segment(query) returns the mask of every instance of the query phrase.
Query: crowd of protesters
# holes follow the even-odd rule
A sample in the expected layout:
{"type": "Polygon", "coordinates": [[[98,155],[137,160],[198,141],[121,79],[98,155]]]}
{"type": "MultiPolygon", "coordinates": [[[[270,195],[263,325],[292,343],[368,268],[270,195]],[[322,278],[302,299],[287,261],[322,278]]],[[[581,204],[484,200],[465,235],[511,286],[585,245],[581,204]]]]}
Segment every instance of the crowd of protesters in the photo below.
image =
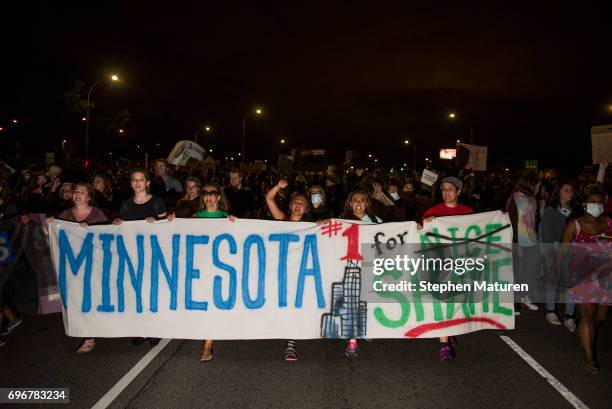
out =
{"type": "MultiPolygon", "coordinates": [[[[434,168],[440,176],[432,186],[422,183],[419,174],[352,170],[295,172],[283,173],[272,171],[246,172],[233,168],[215,172],[192,162],[182,167],[171,167],[164,159],[157,159],[146,169],[125,166],[88,172],[79,166],[63,169],[54,165],[45,169],[35,166],[17,171],[0,163],[0,221],[17,216],[25,223],[29,214],[43,213],[47,216],[77,222],[84,226],[106,223],[118,224],[125,220],[146,220],[150,222],[166,217],[237,218],[322,222],[334,217],[376,223],[406,221],[416,221],[421,224],[437,217],[501,210],[508,212],[513,225],[513,240],[516,245],[514,271],[520,281],[529,283],[540,274],[548,275],[545,305],[537,305],[530,294],[520,294],[520,304],[524,309],[537,310],[544,306],[546,321],[554,325],[564,325],[571,333],[577,330],[585,355],[583,366],[589,373],[597,373],[598,367],[593,349],[598,324],[603,321],[612,298],[612,279],[608,269],[604,281],[582,281],[559,299],[560,272],[571,243],[591,244],[583,254],[575,254],[566,266],[571,274],[592,275],[604,263],[608,263],[612,241],[612,220],[611,177],[606,178],[607,162],[594,171],[584,170],[565,179],[552,170],[532,174],[504,170],[481,172],[434,168]],[[551,244],[553,250],[542,253],[538,243],[551,244]],[[600,260],[594,258],[592,248],[598,248],[605,256],[600,260]]],[[[4,286],[3,304],[0,318],[3,336],[10,334],[21,321],[16,303],[11,302],[10,286],[4,286]]],[[[440,338],[439,358],[443,360],[454,359],[456,352],[456,338],[440,338]]],[[[297,361],[296,342],[290,339],[286,344],[285,360],[297,361]]],[[[212,339],[203,342],[202,362],[213,359],[212,339]]],[[[90,338],[82,341],[78,349],[79,353],[90,352],[96,343],[90,338]]],[[[350,339],[345,354],[351,358],[357,355],[358,340],[350,339]]],[[[145,339],[135,338],[133,344],[143,343],[145,339]]],[[[6,338],[0,338],[0,345],[4,345],[6,338]]],[[[160,340],[150,339],[151,346],[160,340]]]]}

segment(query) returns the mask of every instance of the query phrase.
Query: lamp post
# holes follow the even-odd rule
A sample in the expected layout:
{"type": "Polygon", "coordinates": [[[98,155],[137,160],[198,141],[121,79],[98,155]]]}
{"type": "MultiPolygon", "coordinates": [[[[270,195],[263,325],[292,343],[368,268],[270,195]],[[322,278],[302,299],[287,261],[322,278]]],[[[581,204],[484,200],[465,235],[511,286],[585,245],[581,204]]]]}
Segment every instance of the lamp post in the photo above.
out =
{"type": "MultiPolygon", "coordinates": [[[[87,95],[86,115],[85,119],[86,125],[85,151],[85,157],[88,162],[89,159],[89,138],[90,116],[91,96],[94,89],[97,85],[108,80],[106,77],[97,81],[91,86],[87,95]]],[[[115,82],[119,80],[117,75],[114,74],[110,76],[110,81],[115,82]]]]}
{"type": "MultiPolygon", "coordinates": [[[[242,125],[242,162],[244,165],[246,158],[245,148],[245,144],[246,138],[245,140],[246,130],[246,122],[251,112],[247,112],[243,118],[242,125]]],[[[255,112],[255,115],[259,116],[263,114],[263,109],[261,108],[256,108],[254,112],[255,112]]]]}
{"type": "MultiPolygon", "coordinates": [[[[272,157],[271,166],[275,165],[274,164],[276,153],[276,147],[277,143],[276,139],[273,143],[272,148],[272,157]]],[[[282,138],[277,142],[279,143],[282,145],[283,145],[288,141],[284,138],[282,138]]]]}
{"type": "Polygon", "coordinates": [[[413,155],[414,167],[414,171],[416,171],[417,163],[417,151],[416,144],[413,139],[412,144],[411,141],[409,139],[405,139],[404,142],[405,145],[409,145],[411,144],[413,148],[413,155]]]}
{"type": "Polygon", "coordinates": [[[212,129],[210,125],[203,125],[199,127],[198,128],[194,136],[194,139],[195,143],[198,143],[198,137],[200,133],[202,130],[207,133],[210,134],[212,131],[212,129]]]}
{"type": "MultiPolygon", "coordinates": [[[[470,135],[470,144],[473,144],[473,127],[472,122],[468,122],[470,135]]],[[[454,112],[450,112],[447,117],[451,120],[455,120],[457,116],[458,115],[454,112]]]]}

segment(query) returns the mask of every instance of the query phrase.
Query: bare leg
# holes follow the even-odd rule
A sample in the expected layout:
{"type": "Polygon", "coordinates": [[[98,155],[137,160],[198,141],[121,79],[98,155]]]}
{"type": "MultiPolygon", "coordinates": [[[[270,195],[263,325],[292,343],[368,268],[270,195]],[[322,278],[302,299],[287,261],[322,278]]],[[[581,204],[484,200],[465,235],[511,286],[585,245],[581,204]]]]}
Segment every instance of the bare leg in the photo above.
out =
{"type": "Polygon", "coordinates": [[[18,318],[14,311],[7,305],[4,305],[3,308],[3,312],[6,317],[9,321],[14,321],[18,318]]]}
{"type": "Polygon", "coordinates": [[[213,354],[212,347],[213,341],[209,339],[203,341],[203,350],[201,358],[201,361],[208,361],[212,360],[214,356],[213,354]]]}
{"type": "Polygon", "coordinates": [[[602,304],[598,305],[597,316],[597,324],[598,324],[602,323],[605,319],[607,315],[608,310],[608,306],[606,305],[600,305],[602,304]]]}
{"type": "Polygon", "coordinates": [[[593,351],[593,347],[595,336],[595,323],[597,308],[597,304],[578,304],[577,306],[580,313],[580,320],[578,330],[578,334],[582,347],[585,352],[585,370],[587,366],[592,367],[595,365],[593,351]]]}

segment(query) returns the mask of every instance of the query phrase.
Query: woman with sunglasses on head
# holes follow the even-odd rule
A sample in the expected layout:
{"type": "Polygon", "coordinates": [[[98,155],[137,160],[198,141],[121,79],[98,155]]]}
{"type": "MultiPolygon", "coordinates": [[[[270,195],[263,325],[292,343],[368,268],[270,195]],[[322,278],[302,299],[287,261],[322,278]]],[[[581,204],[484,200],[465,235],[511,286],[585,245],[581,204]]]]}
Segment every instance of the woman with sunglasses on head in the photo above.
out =
{"type": "MultiPolygon", "coordinates": [[[[164,202],[160,197],[153,195],[149,193],[150,181],[149,175],[144,169],[137,168],[130,171],[130,183],[133,193],[133,197],[123,201],[120,207],[120,217],[113,221],[113,225],[119,225],[124,221],[131,221],[144,220],[150,223],[154,223],[158,219],[166,218],[167,212],[164,202]]],[[[132,338],[132,344],[134,346],[143,344],[148,339],[141,337],[132,338]]],[[[149,338],[149,343],[152,347],[157,345],[161,341],[157,338],[149,338]]]]}
{"type": "MultiPolygon", "coordinates": [[[[231,221],[233,221],[237,218],[228,214],[229,209],[227,200],[219,184],[213,183],[207,183],[202,187],[201,194],[201,202],[200,209],[192,216],[196,218],[227,218],[231,221]]],[[[211,361],[214,357],[213,342],[210,338],[203,341],[203,347],[200,360],[202,362],[206,362],[211,361]]]]}
{"type": "MultiPolygon", "coordinates": [[[[78,223],[81,227],[86,228],[90,225],[103,224],[109,221],[106,215],[100,208],[93,206],[94,196],[94,187],[89,183],[77,183],[73,186],[72,195],[73,207],[64,211],[58,216],[58,219],[78,223]]],[[[95,346],[95,342],[94,338],[83,338],[76,352],[79,353],[89,353],[95,346]]],[[[46,219],[48,224],[54,219],[51,217],[46,219]]]]}
{"type": "MultiPolygon", "coordinates": [[[[289,209],[289,215],[279,208],[275,200],[280,190],[285,189],[288,185],[288,180],[281,179],[277,184],[270,189],[266,195],[266,202],[271,213],[275,220],[299,222],[302,221],[311,221],[309,220],[304,220],[308,214],[309,208],[307,198],[302,194],[296,194],[291,197],[289,209]]],[[[297,356],[295,340],[287,340],[285,350],[285,361],[297,361],[298,357],[297,356]]]]}
{"type": "MultiPolygon", "coordinates": [[[[338,218],[349,220],[358,220],[371,223],[381,223],[384,221],[372,212],[370,198],[368,194],[363,191],[357,190],[350,193],[345,203],[344,211],[338,218]]],[[[351,338],[348,343],[345,354],[348,358],[352,358],[358,356],[358,342],[356,338],[351,338]]]]}

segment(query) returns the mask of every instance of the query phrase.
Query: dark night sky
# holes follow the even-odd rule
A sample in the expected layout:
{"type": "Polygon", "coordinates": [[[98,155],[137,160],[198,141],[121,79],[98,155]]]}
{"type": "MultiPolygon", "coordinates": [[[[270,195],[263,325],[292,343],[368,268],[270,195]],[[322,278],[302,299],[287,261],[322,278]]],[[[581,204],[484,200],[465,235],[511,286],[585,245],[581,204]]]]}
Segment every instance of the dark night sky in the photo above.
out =
{"type": "Polygon", "coordinates": [[[132,118],[124,141],[98,132],[94,147],[162,143],[164,155],[178,139],[190,139],[200,123],[209,122],[216,129],[210,140],[217,150],[240,151],[240,127],[243,113],[260,103],[265,109],[266,117],[248,122],[248,149],[252,157],[269,158],[273,139],[286,137],[292,147],[327,148],[339,158],[347,148],[370,150],[393,163],[413,155],[401,142],[407,137],[417,141],[420,154],[432,156],[438,147],[452,146],[457,138],[468,140],[468,120],[449,122],[445,117],[450,109],[474,123],[475,143],[490,145],[490,163],[536,158],[551,164],[567,160],[587,162],[590,156],[589,125],[612,122],[612,111],[605,111],[612,102],[612,39],[607,11],[582,2],[576,8],[549,1],[521,6],[514,2],[480,8],[449,7],[430,8],[420,1],[413,6],[357,6],[355,2],[308,3],[307,7],[289,8],[277,5],[220,6],[219,2],[194,6],[171,1],[161,4],[107,1],[94,5],[78,3],[35,2],[2,8],[3,51],[0,99],[0,126],[11,117],[25,118],[21,132],[52,146],[65,137],[75,141],[84,138],[79,115],[66,115],[63,95],[77,78],[88,84],[114,71],[121,75],[121,84],[99,86],[96,90],[97,116],[128,109],[132,118]]]}

